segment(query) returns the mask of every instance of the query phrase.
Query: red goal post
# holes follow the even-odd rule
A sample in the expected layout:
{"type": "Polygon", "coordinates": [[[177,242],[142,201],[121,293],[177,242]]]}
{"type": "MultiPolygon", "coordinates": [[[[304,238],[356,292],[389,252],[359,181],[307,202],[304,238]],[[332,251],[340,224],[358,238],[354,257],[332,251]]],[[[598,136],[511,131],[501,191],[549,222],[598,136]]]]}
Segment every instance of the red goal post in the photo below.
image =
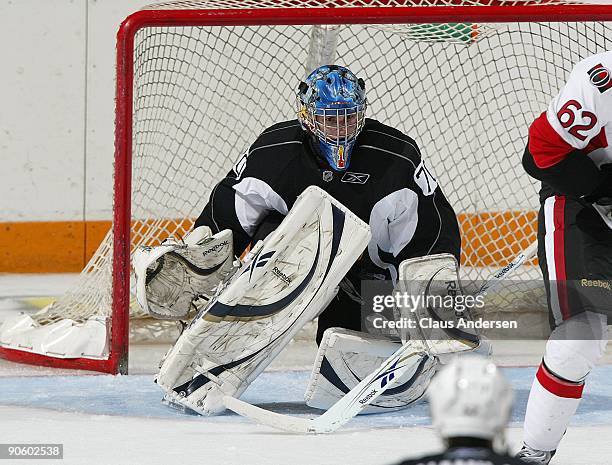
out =
{"type": "MultiPolygon", "coordinates": [[[[496,125],[515,115],[506,116],[506,107],[491,107],[496,88],[505,88],[506,82],[486,71],[490,66],[523,84],[525,77],[521,69],[551,59],[533,74],[535,80],[550,76],[537,95],[533,89],[500,95],[511,103],[533,100],[524,111],[531,119],[538,106],[540,113],[565,78],[572,61],[612,46],[604,38],[612,23],[612,5],[569,4],[557,1],[395,0],[293,0],[265,1],[214,0],[167,2],[138,11],[123,21],[117,37],[117,67],[113,230],[81,275],[78,287],[33,318],[32,331],[39,333],[0,339],[0,356],[9,360],[46,366],[83,369],[112,373],[127,373],[131,307],[135,313],[131,287],[130,255],[136,245],[158,242],[166,236],[186,233],[210,191],[211,184],[226,172],[250,138],[286,113],[263,99],[250,101],[249,72],[262,72],[257,85],[278,77],[283,93],[282,103],[290,112],[294,104],[285,98],[294,83],[284,77],[298,75],[306,70],[281,70],[302,62],[301,46],[308,48],[307,26],[323,26],[323,33],[337,25],[349,31],[340,61],[364,70],[373,96],[372,117],[392,120],[418,141],[425,152],[444,152],[446,145],[466,156],[484,144],[481,128],[474,126],[466,143],[453,143],[466,137],[456,114],[477,124],[475,115],[464,108],[482,99],[496,125]],[[106,343],[93,353],[68,350],[44,329],[66,320],[72,338],[84,344],[77,328],[88,322],[104,329],[106,343]],[[209,164],[202,192],[186,200],[193,208],[173,204],[185,193],[154,189],[158,185],[179,184],[199,164],[209,164]],[[478,52],[488,54],[479,65],[467,71],[480,94],[466,90],[452,57],[465,50],[465,61],[476,61],[478,52]],[[227,106],[255,116],[253,131],[230,143],[231,129],[247,127],[244,114],[232,115],[227,106]],[[442,102],[424,83],[441,77],[448,78],[448,99],[442,102]],[[514,46],[512,37],[534,38],[533,44],[522,45],[517,55],[496,54],[495,47],[514,46]],[[419,91],[402,103],[395,87],[409,86],[419,91]],[[165,154],[181,154],[167,161],[147,159],[149,149],[165,154]],[[431,99],[437,107],[420,122],[407,113],[425,112],[431,99]],[[165,199],[154,206],[143,205],[142,199],[155,196],[165,199]],[[426,67],[421,75],[402,71],[412,65],[426,67]],[[210,116],[212,121],[205,131],[195,126],[210,116]],[[194,145],[184,148],[189,133],[196,133],[194,145]],[[144,188],[133,186],[133,175],[143,180],[144,188]],[[519,54],[540,47],[539,51],[525,59],[519,54]],[[165,93],[178,89],[185,94],[170,98],[165,93]],[[276,57],[272,51],[281,50],[293,58],[276,57]],[[357,57],[359,46],[372,54],[357,57]],[[549,45],[559,46],[561,50],[546,50],[549,45]],[[391,70],[381,81],[381,70],[391,70]],[[189,70],[195,60],[201,68],[189,70]],[[371,27],[368,38],[361,33],[371,27]],[[376,108],[376,99],[386,105],[376,108]],[[555,33],[556,23],[564,31],[555,33]],[[167,43],[164,34],[174,35],[167,43]],[[522,30],[520,24],[534,24],[522,30]],[[501,61],[513,62],[503,68],[501,61]],[[197,52],[183,51],[192,46],[197,52]],[[382,42],[387,48],[375,49],[382,42]],[[427,97],[417,105],[420,95],[427,97]]],[[[495,170],[495,159],[490,167],[480,168],[484,180],[473,177],[474,190],[454,199],[451,190],[465,189],[466,181],[441,183],[451,202],[469,207],[458,211],[464,235],[463,265],[477,270],[498,266],[534,239],[534,204],[501,208],[475,206],[479,193],[505,176],[503,170],[495,170]]],[[[495,133],[491,153],[510,145],[514,154],[527,119],[522,115],[510,129],[514,138],[505,141],[503,132],[495,133]]],[[[449,162],[450,152],[430,163],[435,173],[455,167],[459,174],[468,168],[463,159],[449,162]]],[[[537,201],[533,183],[528,180],[517,187],[525,196],[537,201]]],[[[469,163],[483,165],[489,155],[483,150],[483,156],[469,163]]],[[[190,191],[201,181],[188,178],[190,191]]],[[[505,186],[501,193],[504,198],[511,195],[505,186]]],[[[270,92],[276,91],[277,83],[271,83],[270,92]]]]}

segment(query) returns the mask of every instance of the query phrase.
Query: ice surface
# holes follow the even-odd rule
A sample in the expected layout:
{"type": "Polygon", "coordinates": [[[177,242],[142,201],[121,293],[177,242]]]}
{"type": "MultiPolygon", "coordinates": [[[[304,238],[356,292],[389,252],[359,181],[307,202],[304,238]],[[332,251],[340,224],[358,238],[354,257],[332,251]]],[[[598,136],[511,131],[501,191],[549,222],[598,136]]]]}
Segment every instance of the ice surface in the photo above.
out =
{"type": "MultiPolygon", "coordinates": [[[[153,383],[153,372],[166,347],[135,347],[131,353],[130,376],[112,376],[21,365],[0,360],[0,443],[64,443],[64,465],[155,465],[159,464],[246,465],[391,465],[405,458],[438,451],[441,445],[430,425],[426,402],[421,402],[402,412],[356,417],[335,434],[314,436],[287,434],[251,422],[231,413],[212,418],[205,418],[183,414],[161,404],[162,391],[153,383]]],[[[584,398],[552,465],[611,465],[612,458],[612,364],[598,366],[588,379],[584,398]]],[[[308,371],[291,369],[292,365],[301,368],[309,366],[314,355],[314,345],[303,342],[291,345],[275,365],[274,370],[263,373],[244,394],[244,399],[274,411],[292,415],[315,416],[321,412],[305,407],[302,398],[309,375],[308,371]]],[[[543,351],[543,340],[530,343],[515,341],[496,346],[496,362],[511,368],[503,368],[516,391],[516,403],[509,432],[509,442],[514,451],[519,447],[521,435],[520,428],[533,375],[543,351]]],[[[73,277],[63,276],[46,280],[44,276],[15,277],[0,275],[0,296],[58,295],[73,277]]],[[[0,318],[15,311],[22,298],[0,304],[0,318]]],[[[35,459],[29,462],[5,460],[1,464],[38,463],[35,459]]],[[[604,362],[612,361],[609,350],[604,362]]]]}
{"type": "MultiPolygon", "coordinates": [[[[97,415],[108,415],[168,419],[179,419],[213,424],[217,423],[238,424],[247,421],[232,413],[206,418],[183,414],[160,403],[162,392],[153,382],[153,377],[148,375],[122,376],[95,375],[83,376],[0,377],[0,404],[40,408],[97,415]]],[[[304,405],[303,397],[310,373],[306,371],[277,371],[264,373],[251,385],[242,398],[251,403],[283,414],[314,416],[322,412],[304,405]]],[[[592,373],[585,389],[585,397],[573,420],[572,425],[612,425],[612,385],[609,381],[612,377],[612,366],[599,366],[592,373]]],[[[389,428],[430,425],[426,402],[420,402],[404,411],[383,414],[361,415],[348,424],[348,429],[361,429],[374,427],[389,428]]],[[[522,423],[529,390],[535,372],[535,368],[504,368],[503,372],[511,382],[515,390],[515,406],[511,421],[516,427],[522,423]]]]}
{"type": "MultiPolygon", "coordinates": [[[[0,427],[2,442],[60,442],[65,444],[65,463],[98,464],[135,464],[176,463],[296,465],[355,464],[390,464],[404,457],[433,450],[441,446],[431,430],[426,402],[421,402],[402,412],[359,416],[335,434],[315,437],[286,434],[251,422],[231,413],[209,418],[183,414],[160,403],[162,394],[149,375],[120,376],[93,375],[89,376],[37,376],[0,378],[0,427]]],[[[586,394],[560,450],[557,464],[575,464],[603,465],[610,463],[612,418],[612,366],[600,366],[593,373],[586,390],[586,394]]],[[[274,411],[293,415],[314,416],[322,412],[304,406],[302,398],[309,375],[307,371],[276,371],[263,373],[243,395],[245,400],[274,411]]],[[[522,421],[534,368],[507,368],[503,371],[515,387],[516,403],[512,418],[513,447],[517,447],[519,436],[518,427],[522,421]]]]}

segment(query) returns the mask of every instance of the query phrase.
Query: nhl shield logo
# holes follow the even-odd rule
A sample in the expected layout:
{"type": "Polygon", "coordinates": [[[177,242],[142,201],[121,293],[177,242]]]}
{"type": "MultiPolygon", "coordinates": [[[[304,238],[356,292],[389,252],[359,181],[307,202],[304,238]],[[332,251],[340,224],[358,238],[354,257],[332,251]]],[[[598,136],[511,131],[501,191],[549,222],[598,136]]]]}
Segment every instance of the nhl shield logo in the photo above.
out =
{"type": "Polygon", "coordinates": [[[333,172],[328,170],[324,170],[326,171],[323,171],[322,176],[323,181],[328,182],[332,181],[333,179],[333,172]]]}
{"type": "Polygon", "coordinates": [[[611,77],[610,70],[606,68],[600,63],[589,70],[588,74],[591,84],[597,88],[601,94],[605,92],[612,87],[612,81],[611,77]]]}

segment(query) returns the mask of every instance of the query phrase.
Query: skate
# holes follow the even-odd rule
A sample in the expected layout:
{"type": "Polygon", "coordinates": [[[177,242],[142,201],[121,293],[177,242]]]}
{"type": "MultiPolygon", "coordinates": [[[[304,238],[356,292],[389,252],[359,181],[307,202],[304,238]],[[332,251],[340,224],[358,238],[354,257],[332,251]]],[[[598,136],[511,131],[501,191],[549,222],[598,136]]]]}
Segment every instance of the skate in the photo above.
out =
{"type": "Polygon", "coordinates": [[[541,465],[548,465],[550,462],[556,451],[542,451],[533,449],[525,444],[523,446],[519,452],[517,453],[516,457],[528,464],[541,465]]]}

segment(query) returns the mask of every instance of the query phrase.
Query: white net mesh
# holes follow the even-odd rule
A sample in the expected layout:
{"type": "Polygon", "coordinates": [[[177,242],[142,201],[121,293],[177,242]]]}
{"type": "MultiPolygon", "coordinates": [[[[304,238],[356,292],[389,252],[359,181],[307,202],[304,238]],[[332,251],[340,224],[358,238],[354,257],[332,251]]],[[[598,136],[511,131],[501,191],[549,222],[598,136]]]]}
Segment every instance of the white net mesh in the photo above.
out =
{"type": "MultiPolygon", "coordinates": [[[[591,54],[611,49],[611,28],[605,23],[513,23],[482,26],[471,24],[427,25],[346,25],[330,27],[296,26],[208,27],[149,27],[138,31],[135,41],[133,141],[132,251],[139,244],[154,244],[170,235],[183,236],[206,203],[211,188],[224,176],[239,155],[263,129],[279,120],[294,118],[294,89],[317,59],[311,55],[327,39],[336,44],[334,62],[344,65],[366,80],[369,103],[368,115],[401,130],[417,140],[430,167],[459,216],[463,237],[463,277],[467,280],[485,277],[535,239],[535,213],[538,207],[537,185],[523,172],[520,163],[529,124],[543,110],[565,80],[574,63],[591,54]]],[[[42,324],[68,317],[81,322],[92,315],[111,315],[112,236],[108,235],[83,273],[77,286],[37,317],[42,324]]],[[[282,7],[286,6],[429,5],[434,2],[407,0],[335,1],[313,0],[257,1],[219,0],[206,2],[187,1],[163,3],[149,8],[161,9],[282,7]]],[[[542,294],[537,294],[535,304],[530,294],[519,292],[525,308],[542,311],[542,294]]],[[[527,2],[485,2],[464,0],[461,4],[523,4],[527,2]]],[[[539,277],[536,266],[526,266],[526,276],[539,277]]],[[[153,330],[164,329],[163,323],[156,323],[153,330]]],[[[439,3],[455,5],[459,2],[450,0],[439,3]]],[[[141,316],[132,305],[134,319],[141,316]]]]}
{"type": "Polygon", "coordinates": [[[307,8],[321,8],[366,7],[425,6],[466,6],[525,5],[529,4],[533,5],[583,3],[579,1],[557,0],[241,0],[187,0],[185,1],[173,1],[156,3],[143,8],[157,10],[222,9],[233,9],[290,8],[294,7],[307,8]]]}

